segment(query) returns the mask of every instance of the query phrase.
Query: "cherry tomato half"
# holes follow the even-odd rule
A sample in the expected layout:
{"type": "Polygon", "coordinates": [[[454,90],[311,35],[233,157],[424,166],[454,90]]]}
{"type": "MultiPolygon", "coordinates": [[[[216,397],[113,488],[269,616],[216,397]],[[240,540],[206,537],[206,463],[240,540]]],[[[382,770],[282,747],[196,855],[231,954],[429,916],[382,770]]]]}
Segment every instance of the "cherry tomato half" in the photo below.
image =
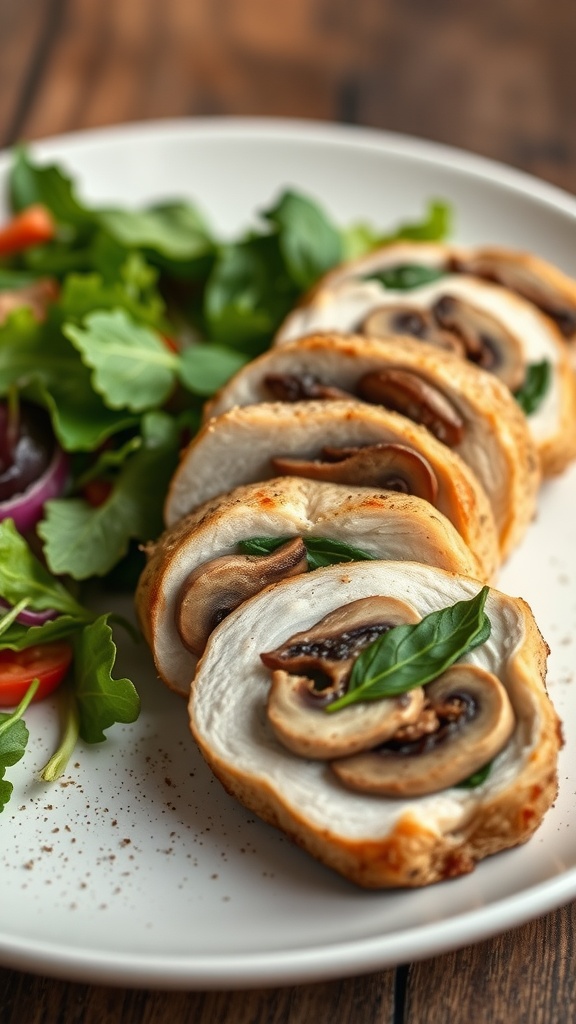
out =
{"type": "Polygon", "coordinates": [[[12,218],[0,231],[0,253],[7,254],[20,252],[31,247],[53,239],[56,231],[55,223],[49,211],[40,204],[35,204],[26,208],[12,218]]]}
{"type": "Polygon", "coordinates": [[[71,645],[65,642],[55,642],[47,644],[33,646],[21,651],[0,650],[0,707],[12,707],[18,704],[34,679],[38,678],[40,683],[33,701],[40,700],[52,693],[64,678],[72,662],[73,652],[71,645]]]}

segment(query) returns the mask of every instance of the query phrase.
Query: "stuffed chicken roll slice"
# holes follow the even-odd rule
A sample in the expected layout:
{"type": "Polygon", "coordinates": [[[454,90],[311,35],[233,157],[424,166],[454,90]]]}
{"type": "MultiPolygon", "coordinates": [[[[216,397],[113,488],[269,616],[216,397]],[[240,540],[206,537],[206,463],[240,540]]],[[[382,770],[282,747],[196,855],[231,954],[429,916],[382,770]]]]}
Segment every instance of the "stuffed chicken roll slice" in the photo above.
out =
{"type": "Polygon", "coordinates": [[[352,881],[367,887],[417,887],[470,872],[480,859],[528,840],[556,796],[560,723],[545,691],[546,647],[527,605],[461,576],[416,563],[366,562],[328,568],[272,586],[237,609],[212,634],[192,685],[189,707],[192,733],[207,762],[228,791],[265,821],[281,829],[305,850],[352,881]]]}
{"type": "Polygon", "coordinates": [[[374,559],[415,560],[481,579],[483,568],[446,517],[424,500],[407,495],[288,477],[239,487],[220,501],[212,501],[184,518],[147,549],[148,562],[137,586],[136,604],[142,629],[152,652],[159,676],[171,689],[187,695],[195,667],[213,628],[233,609],[266,586],[326,564],[374,559]]]}
{"type": "MultiPolygon", "coordinates": [[[[454,244],[411,241],[398,241],[380,247],[360,258],[337,266],[322,278],[293,313],[289,315],[277,333],[276,343],[285,343],[319,328],[305,321],[309,315],[316,317],[332,291],[344,283],[368,284],[376,295],[386,288],[407,293],[413,289],[451,274],[463,274],[498,284],[532,303],[556,324],[562,336],[571,343],[576,337],[576,280],[551,263],[532,253],[498,246],[463,247],[454,244]]],[[[361,292],[357,302],[362,303],[361,292]]]]}
{"type": "Polygon", "coordinates": [[[502,557],[506,556],[521,538],[533,517],[540,478],[539,459],[524,415],[506,387],[500,381],[457,356],[409,338],[379,339],[330,333],[310,336],[294,344],[271,350],[238,372],[216,397],[208,411],[213,415],[236,406],[278,398],[288,401],[293,397],[330,400],[347,396],[392,409],[424,426],[469,465],[482,485],[491,503],[499,535],[502,557]]]}
{"type": "Polygon", "coordinates": [[[182,454],[181,460],[171,482],[165,505],[165,523],[169,527],[198,506],[241,485],[280,476],[296,476],[355,487],[369,487],[374,490],[407,493],[425,500],[449,519],[478,560],[483,579],[493,579],[499,563],[498,538],[490,503],[480,483],[464,461],[423,427],[394,412],[357,401],[270,403],[235,408],[209,421],[182,454]]]}
{"type": "Polygon", "coordinates": [[[576,455],[576,376],[573,371],[568,349],[556,324],[529,301],[503,287],[463,274],[443,274],[435,280],[407,291],[391,289],[373,279],[345,278],[312,296],[308,304],[294,314],[290,336],[295,338],[299,329],[303,336],[319,331],[355,332],[371,337],[398,338],[398,344],[403,345],[403,335],[409,335],[428,345],[452,352],[498,377],[513,393],[525,414],[545,475],[560,472],[576,455]]]}

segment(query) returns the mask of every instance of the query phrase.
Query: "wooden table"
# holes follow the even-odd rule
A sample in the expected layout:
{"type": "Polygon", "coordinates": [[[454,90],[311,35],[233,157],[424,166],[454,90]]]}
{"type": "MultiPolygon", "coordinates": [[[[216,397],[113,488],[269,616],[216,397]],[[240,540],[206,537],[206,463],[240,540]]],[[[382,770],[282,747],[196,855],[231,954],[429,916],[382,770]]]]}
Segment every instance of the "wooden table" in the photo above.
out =
{"type": "MultiPolygon", "coordinates": [[[[293,0],[277,6],[270,0],[53,0],[0,0],[0,145],[115,122],[164,117],[229,114],[288,116],[361,123],[434,139],[502,160],[576,193],[576,76],[574,72],[575,0],[487,0],[474,6],[449,0],[293,0]]],[[[171,993],[125,990],[73,984],[0,969],[0,1018],[3,1024],[91,1024],[116,1021],[162,1024],[273,1024],[416,1024],[524,1022],[546,1024],[576,1020],[576,905],[571,905],[499,938],[434,959],[356,979],[275,990],[228,993],[171,993]]]]}

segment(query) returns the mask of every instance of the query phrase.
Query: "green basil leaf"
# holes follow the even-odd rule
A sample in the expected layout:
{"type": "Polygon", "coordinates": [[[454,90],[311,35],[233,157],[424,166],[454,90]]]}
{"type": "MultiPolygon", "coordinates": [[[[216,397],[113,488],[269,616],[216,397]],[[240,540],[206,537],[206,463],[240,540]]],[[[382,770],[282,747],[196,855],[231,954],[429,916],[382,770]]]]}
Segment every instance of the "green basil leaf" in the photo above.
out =
{"type": "Polygon", "coordinates": [[[402,625],[394,627],[363,650],[355,662],[351,673],[347,692],[335,702],[327,706],[326,710],[332,712],[353,703],[397,696],[417,686],[422,686],[436,678],[467,652],[486,641],[490,634],[490,622],[483,609],[490,589],[484,586],[475,597],[429,614],[415,625],[402,625]]]}
{"type": "Polygon", "coordinates": [[[525,381],[521,388],[514,393],[514,397],[526,415],[530,415],[537,410],[549,389],[551,382],[551,363],[545,359],[540,362],[528,366],[525,381]]]}
{"type": "Polygon", "coordinates": [[[126,678],[114,679],[111,675],[115,660],[116,648],[112,638],[112,631],[107,622],[107,616],[102,616],[84,628],[76,637],[74,644],[74,692],[78,706],[80,735],[87,743],[97,743],[105,740],[104,730],[116,723],[131,723],[137,720],[140,709],[140,700],[132,682],[126,678]]]}
{"type": "Polygon", "coordinates": [[[363,280],[376,280],[389,289],[404,291],[413,289],[435,281],[447,275],[446,271],[442,269],[420,265],[402,264],[366,275],[363,280]]]}
{"type": "MultiPolygon", "coordinates": [[[[322,537],[308,537],[302,538],[307,554],[308,567],[311,572],[320,567],[347,562],[367,560],[371,560],[375,557],[362,550],[340,541],[322,537]]],[[[278,538],[262,537],[249,538],[238,543],[238,548],[243,553],[257,555],[267,555],[293,538],[287,536],[278,538]]]]}

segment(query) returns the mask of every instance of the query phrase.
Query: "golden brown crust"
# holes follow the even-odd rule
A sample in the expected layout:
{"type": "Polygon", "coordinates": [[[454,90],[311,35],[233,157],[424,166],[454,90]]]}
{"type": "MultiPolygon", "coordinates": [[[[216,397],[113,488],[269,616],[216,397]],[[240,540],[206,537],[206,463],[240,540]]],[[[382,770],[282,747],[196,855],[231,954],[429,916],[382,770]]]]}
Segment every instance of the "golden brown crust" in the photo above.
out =
{"type": "MultiPolygon", "coordinates": [[[[352,835],[345,820],[350,803],[344,802],[338,814],[339,798],[332,793],[326,812],[319,815],[318,806],[324,807],[322,774],[315,774],[316,795],[308,807],[296,794],[306,792],[312,781],[300,780],[293,791],[281,781],[288,775],[286,759],[282,771],[271,778],[264,761],[243,762],[240,743],[231,757],[222,753],[227,734],[215,713],[212,733],[201,707],[211,686],[212,661],[201,663],[190,700],[191,728],[205,759],[227,790],[263,819],[282,830],[308,852],[355,883],[368,887],[418,887],[467,873],[484,857],[525,842],[534,832],[557,794],[557,755],[562,742],[559,721],[545,690],[547,649],[527,605],[492,590],[490,602],[500,648],[501,680],[507,686],[517,717],[515,753],[505,773],[471,793],[451,819],[444,805],[436,811],[419,799],[407,800],[388,828],[371,822],[360,835],[352,835]],[[510,631],[517,638],[514,650],[506,648],[510,631]]],[[[290,593],[299,590],[298,580],[283,584],[284,596],[277,594],[270,612],[272,617],[286,604],[290,593]]],[[[435,575],[442,591],[469,589],[468,582],[449,582],[443,573],[435,575]]],[[[264,602],[263,595],[247,604],[259,607],[249,610],[250,630],[264,602]]],[[[330,587],[347,585],[331,570],[322,570],[330,587]]],[[[265,731],[255,731],[253,743],[268,746],[265,731]]],[[[348,579],[366,572],[363,567],[351,567],[348,579]]],[[[253,680],[243,676],[243,685],[250,687],[253,680]]],[[[411,574],[410,566],[397,571],[411,574]]],[[[215,635],[213,643],[226,643],[215,635]]],[[[425,571],[423,578],[436,574],[425,571]]],[[[416,576],[423,576],[418,566],[416,576]]]]}
{"type": "Polygon", "coordinates": [[[540,480],[540,461],[525,416],[507,388],[498,379],[455,355],[423,344],[413,338],[376,339],[325,331],[269,352],[242,370],[215,399],[211,410],[220,412],[239,402],[262,401],[262,381],[267,372],[278,372],[278,367],[306,367],[311,374],[319,373],[324,382],[346,389],[353,389],[364,373],[387,367],[399,368],[415,373],[441,391],[461,414],[465,424],[464,440],[453,448],[474,472],[491,501],[499,533],[502,559],[506,557],[522,537],[535,512],[536,498],[540,480]]]}

